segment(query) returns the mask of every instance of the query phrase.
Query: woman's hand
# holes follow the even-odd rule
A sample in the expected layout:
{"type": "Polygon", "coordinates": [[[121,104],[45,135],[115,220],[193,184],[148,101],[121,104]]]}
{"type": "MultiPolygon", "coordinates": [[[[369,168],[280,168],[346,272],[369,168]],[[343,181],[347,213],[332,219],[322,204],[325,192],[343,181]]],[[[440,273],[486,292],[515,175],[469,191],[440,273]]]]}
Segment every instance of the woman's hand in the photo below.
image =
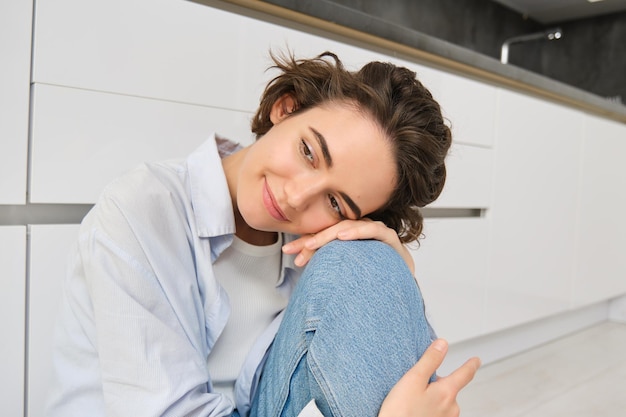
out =
{"type": "Polygon", "coordinates": [[[447,343],[441,339],[436,339],[420,359],[398,382],[389,393],[382,404],[378,417],[457,417],[461,413],[456,400],[457,393],[471,381],[480,365],[480,359],[472,358],[447,377],[438,378],[435,382],[428,384],[431,376],[441,364],[447,351],[447,343]]]}
{"type": "Polygon", "coordinates": [[[288,254],[298,254],[295,260],[296,266],[304,266],[311,258],[317,249],[329,242],[336,239],[341,240],[353,240],[374,239],[386,243],[395,249],[403,258],[413,275],[414,273],[414,261],[408,249],[401,243],[395,230],[389,228],[383,223],[379,221],[373,221],[365,218],[360,220],[344,220],[334,225],[315,234],[303,236],[291,242],[283,247],[283,251],[288,254]]]}

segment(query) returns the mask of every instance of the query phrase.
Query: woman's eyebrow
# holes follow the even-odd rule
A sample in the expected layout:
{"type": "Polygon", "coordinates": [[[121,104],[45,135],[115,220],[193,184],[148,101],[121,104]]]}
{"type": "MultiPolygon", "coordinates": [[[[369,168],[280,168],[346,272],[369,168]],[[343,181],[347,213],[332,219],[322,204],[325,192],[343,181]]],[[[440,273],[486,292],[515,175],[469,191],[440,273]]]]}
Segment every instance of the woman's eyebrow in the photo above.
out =
{"type": "Polygon", "coordinates": [[[360,219],[362,214],[361,210],[360,209],[356,203],[346,194],[342,192],[338,192],[354,213],[356,215],[356,219],[360,219]]]}

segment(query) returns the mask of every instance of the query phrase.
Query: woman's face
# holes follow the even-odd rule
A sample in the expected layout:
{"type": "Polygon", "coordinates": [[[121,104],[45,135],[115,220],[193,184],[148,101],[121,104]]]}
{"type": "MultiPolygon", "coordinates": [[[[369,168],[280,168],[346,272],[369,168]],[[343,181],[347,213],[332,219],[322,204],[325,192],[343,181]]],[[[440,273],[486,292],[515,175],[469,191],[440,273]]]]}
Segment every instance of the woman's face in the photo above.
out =
{"type": "Polygon", "coordinates": [[[288,105],[277,103],[274,107],[271,118],[275,125],[267,133],[245,151],[237,178],[235,202],[245,222],[254,229],[265,231],[277,231],[298,234],[316,233],[344,219],[358,219],[382,207],[389,199],[396,183],[395,172],[395,161],[390,146],[377,124],[349,104],[332,103],[289,116],[288,105]]]}

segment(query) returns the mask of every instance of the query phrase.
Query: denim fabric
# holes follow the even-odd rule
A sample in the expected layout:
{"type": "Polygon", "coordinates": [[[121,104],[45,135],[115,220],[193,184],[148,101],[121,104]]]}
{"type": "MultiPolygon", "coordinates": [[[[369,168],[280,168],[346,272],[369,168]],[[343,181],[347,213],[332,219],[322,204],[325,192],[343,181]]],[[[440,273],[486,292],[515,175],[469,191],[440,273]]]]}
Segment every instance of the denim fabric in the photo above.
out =
{"type": "Polygon", "coordinates": [[[418,360],[435,336],[425,316],[423,300],[417,284],[402,258],[387,244],[376,241],[334,241],[319,249],[305,270],[291,298],[281,325],[269,353],[253,403],[251,417],[297,416],[311,399],[315,400],[320,411],[327,417],[359,417],[376,416],[385,396],[405,372],[418,360]]]}

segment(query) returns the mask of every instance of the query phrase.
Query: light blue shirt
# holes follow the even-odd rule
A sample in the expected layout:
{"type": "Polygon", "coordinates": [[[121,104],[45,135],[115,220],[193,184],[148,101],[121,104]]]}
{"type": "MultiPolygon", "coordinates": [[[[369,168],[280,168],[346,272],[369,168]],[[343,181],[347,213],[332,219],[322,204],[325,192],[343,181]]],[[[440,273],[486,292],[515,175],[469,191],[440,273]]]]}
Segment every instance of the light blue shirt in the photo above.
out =
{"type": "MultiPolygon", "coordinates": [[[[235,226],[232,205],[216,142],[213,136],[184,161],[145,164],[110,184],[81,225],[78,242],[70,256],[55,344],[54,366],[55,375],[47,413],[48,417],[121,416],[228,416],[234,407],[226,397],[212,392],[211,380],[207,368],[207,357],[225,325],[230,312],[228,297],[214,276],[213,263],[232,242],[235,226]]],[[[246,360],[235,386],[236,407],[242,416],[247,415],[265,353],[272,341],[280,321],[280,315],[257,341],[246,360]]],[[[293,256],[283,254],[279,289],[289,297],[302,271],[293,264],[293,256]]],[[[296,237],[288,235],[283,237],[285,244],[296,237]]]]}

